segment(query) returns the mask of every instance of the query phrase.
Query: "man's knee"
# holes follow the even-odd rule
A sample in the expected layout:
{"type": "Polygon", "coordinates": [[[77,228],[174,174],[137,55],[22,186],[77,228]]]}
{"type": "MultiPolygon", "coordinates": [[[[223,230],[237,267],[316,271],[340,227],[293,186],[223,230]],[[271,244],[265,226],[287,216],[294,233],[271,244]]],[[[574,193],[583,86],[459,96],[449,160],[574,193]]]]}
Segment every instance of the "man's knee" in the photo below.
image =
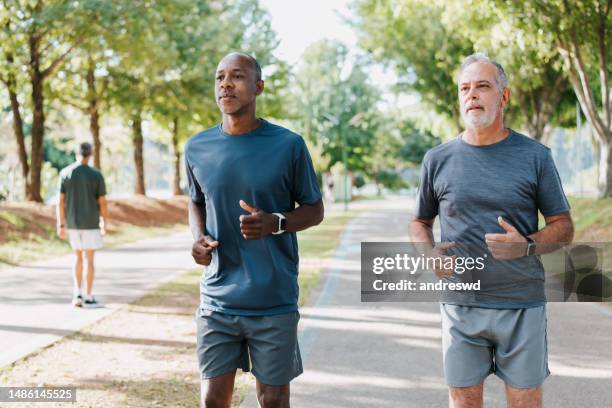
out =
{"type": "Polygon", "coordinates": [[[260,404],[262,408],[289,408],[289,389],[288,385],[286,386],[264,386],[259,389],[257,397],[260,404]]]}
{"type": "Polygon", "coordinates": [[[213,394],[209,392],[202,400],[201,408],[230,408],[231,404],[231,394],[229,397],[225,395],[213,394]]]}
{"type": "Polygon", "coordinates": [[[467,387],[449,387],[450,408],[481,408],[483,405],[483,383],[467,387]]]}
{"type": "Polygon", "coordinates": [[[506,392],[509,408],[542,408],[542,387],[526,388],[516,388],[506,384],[506,392]]]}
{"type": "Polygon", "coordinates": [[[230,408],[233,391],[234,379],[235,371],[221,376],[210,379],[203,379],[201,382],[201,408],[230,408]]]}

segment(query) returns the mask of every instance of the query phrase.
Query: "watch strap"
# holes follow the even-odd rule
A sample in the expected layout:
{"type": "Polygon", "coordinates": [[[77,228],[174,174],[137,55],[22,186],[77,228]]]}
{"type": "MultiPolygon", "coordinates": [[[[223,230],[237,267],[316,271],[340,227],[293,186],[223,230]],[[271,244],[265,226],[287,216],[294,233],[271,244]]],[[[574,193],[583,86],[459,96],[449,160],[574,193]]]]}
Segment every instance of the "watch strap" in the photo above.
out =
{"type": "Polygon", "coordinates": [[[276,232],[272,232],[273,235],[279,235],[285,232],[286,224],[286,217],[281,213],[273,213],[278,219],[278,228],[276,232]]]}

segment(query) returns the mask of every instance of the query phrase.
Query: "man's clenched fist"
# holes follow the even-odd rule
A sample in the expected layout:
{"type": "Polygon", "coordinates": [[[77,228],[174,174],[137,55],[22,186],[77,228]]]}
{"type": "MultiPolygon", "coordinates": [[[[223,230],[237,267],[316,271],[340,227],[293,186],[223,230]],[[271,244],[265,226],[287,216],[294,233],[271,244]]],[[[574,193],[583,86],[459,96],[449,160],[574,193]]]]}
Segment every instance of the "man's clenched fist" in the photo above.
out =
{"type": "Polygon", "coordinates": [[[210,236],[206,235],[195,241],[192,247],[192,256],[196,263],[201,265],[208,266],[212,259],[212,253],[219,245],[218,241],[213,240],[210,236]]]}

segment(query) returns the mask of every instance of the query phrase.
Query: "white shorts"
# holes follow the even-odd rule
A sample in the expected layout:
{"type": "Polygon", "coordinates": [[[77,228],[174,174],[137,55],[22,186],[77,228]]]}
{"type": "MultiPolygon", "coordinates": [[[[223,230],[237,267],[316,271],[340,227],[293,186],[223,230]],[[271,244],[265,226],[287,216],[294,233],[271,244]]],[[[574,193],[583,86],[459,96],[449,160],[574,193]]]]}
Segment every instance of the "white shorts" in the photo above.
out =
{"type": "Polygon", "coordinates": [[[101,233],[99,229],[68,229],[68,235],[71,246],[73,250],[95,250],[99,249],[103,247],[103,242],[101,233]]]}

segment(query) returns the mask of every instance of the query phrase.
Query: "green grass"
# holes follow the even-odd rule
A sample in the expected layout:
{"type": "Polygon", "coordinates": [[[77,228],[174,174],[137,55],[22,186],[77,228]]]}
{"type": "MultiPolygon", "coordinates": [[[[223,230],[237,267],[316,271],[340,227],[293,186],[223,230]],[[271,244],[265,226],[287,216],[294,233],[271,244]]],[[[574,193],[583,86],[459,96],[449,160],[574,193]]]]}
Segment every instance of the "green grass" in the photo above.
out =
{"type": "Polygon", "coordinates": [[[27,220],[23,217],[5,210],[0,210],[0,219],[2,219],[8,222],[14,226],[18,229],[22,229],[25,227],[26,223],[27,220]]]}
{"type": "MultiPolygon", "coordinates": [[[[341,234],[347,223],[360,212],[353,209],[345,212],[336,212],[326,217],[320,225],[302,232],[298,233],[298,242],[300,259],[305,260],[309,258],[314,259],[322,259],[332,256],[340,240],[341,234]]],[[[317,284],[320,276],[321,268],[300,268],[299,277],[300,294],[299,305],[302,306],[309,296],[312,290],[317,284]]]]}
{"type": "MultiPolygon", "coordinates": [[[[569,197],[571,208],[571,215],[574,223],[575,233],[574,241],[579,241],[582,235],[592,229],[600,230],[602,232],[597,234],[599,237],[598,241],[607,242],[612,240],[612,198],[585,198],[569,197]]],[[[545,226],[544,218],[540,213],[539,218],[539,230],[545,226]]]]}
{"type": "MultiPolygon", "coordinates": [[[[570,202],[572,209],[571,211],[575,226],[577,236],[579,236],[591,227],[604,228],[612,226],[612,198],[579,198],[571,197],[570,202]]],[[[609,235],[606,240],[612,239],[609,235]]]]}

